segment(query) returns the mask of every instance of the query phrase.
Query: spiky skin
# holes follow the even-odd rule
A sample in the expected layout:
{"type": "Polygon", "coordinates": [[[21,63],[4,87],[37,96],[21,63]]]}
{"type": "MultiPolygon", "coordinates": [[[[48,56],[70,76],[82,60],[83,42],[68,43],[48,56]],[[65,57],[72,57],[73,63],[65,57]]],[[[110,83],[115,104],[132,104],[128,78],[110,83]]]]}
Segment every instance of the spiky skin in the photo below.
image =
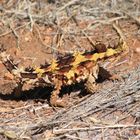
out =
{"type": "Polygon", "coordinates": [[[98,77],[99,70],[98,61],[103,60],[119,54],[124,51],[126,47],[125,43],[119,43],[117,47],[115,49],[111,48],[106,48],[105,45],[101,44],[96,44],[95,49],[87,52],[78,52],[56,59],[54,59],[51,63],[44,66],[42,66],[38,68],[33,68],[19,69],[12,61],[8,55],[4,52],[3,51],[0,55],[1,60],[8,70],[14,75],[17,82],[21,87],[26,83],[27,84],[31,83],[32,84],[36,86],[52,86],[54,89],[51,95],[50,102],[53,106],[63,106],[65,105],[63,101],[59,98],[59,94],[62,86],[65,86],[77,83],[80,83],[81,81],[85,82],[85,85],[89,91],[92,91],[92,86],[97,83],[95,81],[98,77]]]}

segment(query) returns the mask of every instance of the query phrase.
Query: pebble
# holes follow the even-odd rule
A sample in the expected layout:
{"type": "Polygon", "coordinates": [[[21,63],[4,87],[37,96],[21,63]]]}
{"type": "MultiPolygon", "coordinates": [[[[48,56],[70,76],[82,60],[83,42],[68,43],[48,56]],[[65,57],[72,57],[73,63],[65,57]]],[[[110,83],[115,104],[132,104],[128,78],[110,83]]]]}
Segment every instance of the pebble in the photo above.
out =
{"type": "Polygon", "coordinates": [[[137,47],[135,50],[136,53],[140,53],[140,47],[137,47]]]}

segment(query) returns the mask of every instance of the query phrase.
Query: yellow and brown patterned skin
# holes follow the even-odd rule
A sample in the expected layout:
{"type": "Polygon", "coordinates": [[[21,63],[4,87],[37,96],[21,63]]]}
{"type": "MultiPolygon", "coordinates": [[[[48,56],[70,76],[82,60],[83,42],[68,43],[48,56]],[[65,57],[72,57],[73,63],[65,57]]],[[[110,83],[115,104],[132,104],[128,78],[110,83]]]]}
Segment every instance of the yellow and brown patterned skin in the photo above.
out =
{"type": "Polygon", "coordinates": [[[30,68],[22,70],[18,69],[18,68],[7,55],[3,51],[0,55],[1,60],[9,71],[15,76],[15,79],[19,79],[16,81],[20,82],[20,85],[23,85],[25,83],[31,83],[37,86],[40,85],[50,86],[54,87],[54,89],[51,95],[50,101],[51,105],[56,106],[64,106],[65,104],[62,99],[59,98],[59,94],[62,86],[65,86],[70,85],[76,83],[80,83],[81,81],[85,82],[85,85],[89,91],[93,91],[93,88],[96,83],[95,81],[98,77],[99,69],[98,62],[119,54],[125,50],[126,46],[125,42],[120,42],[116,48],[106,48],[105,45],[101,44],[96,44],[94,49],[90,51],[86,52],[78,52],[56,59],[55,59],[49,64],[42,66],[38,68],[30,68]]]}

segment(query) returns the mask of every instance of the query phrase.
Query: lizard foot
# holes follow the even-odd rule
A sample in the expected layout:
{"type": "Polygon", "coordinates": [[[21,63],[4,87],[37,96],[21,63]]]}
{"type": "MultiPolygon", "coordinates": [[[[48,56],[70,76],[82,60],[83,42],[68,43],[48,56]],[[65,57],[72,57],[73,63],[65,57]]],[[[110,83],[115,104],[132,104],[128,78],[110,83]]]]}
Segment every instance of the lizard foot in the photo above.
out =
{"type": "Polygon", "coordinates": [[[50,100],[50,104],[53,106],[58,107],[65,107],[66,106],[66,102],[62,99],[59,97],[59,94],[62,86],[62,82],[60,80],[56,79],[55,82],[56,82],[55,85],[54,91],[52,92],[50,100]]]}
{"type": "Polygon", "coordinates": [[[67,105],[65,101],[62,99],[56,99],[58,100],[54,99],[51,98],[50,100],[50,104],[53,106],[58,107],[65,107],[67,105]]]}

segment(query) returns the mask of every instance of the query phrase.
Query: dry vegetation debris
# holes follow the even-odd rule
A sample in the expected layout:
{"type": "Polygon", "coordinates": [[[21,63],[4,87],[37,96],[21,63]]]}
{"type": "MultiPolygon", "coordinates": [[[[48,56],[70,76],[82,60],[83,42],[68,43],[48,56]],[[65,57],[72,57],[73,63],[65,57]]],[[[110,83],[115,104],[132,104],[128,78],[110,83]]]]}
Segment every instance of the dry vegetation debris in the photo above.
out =
{"type": "MultiPolygon", "coordinates": [[[[39,65],[45,62],[45,60],[51,60],[53,57],[78,50],[85,50],[91,48],[96,41],[101,41],[107,44],[114,44],[118,42],[117,34],[112,29],[112,23],[114,22],[118,23],[123,31],[125,39],[130,48],[129,57],[113,66],[109,70],[113,73],[118,73],[123,77],[123,81],[105,81],[101,83],[101,87],[95,94],[82,97],[76,97],[79,92],[75,92],[70,95],[72,99],[70,101],[72,105],[67,108],[53,108],[49,106],[46,97],[45,99],[39,96],[39,100],[37,94],[45,95],[44,90],[40,89],[36,89],[30,93],[26,94],[24,100],[16,100],[10,95],[1,95],[0,104],[0,139],[43,139],[47,140],[72,139],[80,140],[97,139],[140,139],[140,66],[139,59],[140,33],[140,1],[138,0],[84,0],[30,0],[6,0],[4,1],[0,1],[0,47],[4,47],[15,59],[22,66],[30,65],[33,63],[39,65]]],[[[0,63],[0,90],[6,90],[11,90],[13,89],[11,82],[9,85],[2,79],[6,70],[0,63]],[[9,89],[7,87],[7,86],[12,87],[9,89]]],[[[108,63],[104,63],[104,67],[108,67],[108,63]]]]}

